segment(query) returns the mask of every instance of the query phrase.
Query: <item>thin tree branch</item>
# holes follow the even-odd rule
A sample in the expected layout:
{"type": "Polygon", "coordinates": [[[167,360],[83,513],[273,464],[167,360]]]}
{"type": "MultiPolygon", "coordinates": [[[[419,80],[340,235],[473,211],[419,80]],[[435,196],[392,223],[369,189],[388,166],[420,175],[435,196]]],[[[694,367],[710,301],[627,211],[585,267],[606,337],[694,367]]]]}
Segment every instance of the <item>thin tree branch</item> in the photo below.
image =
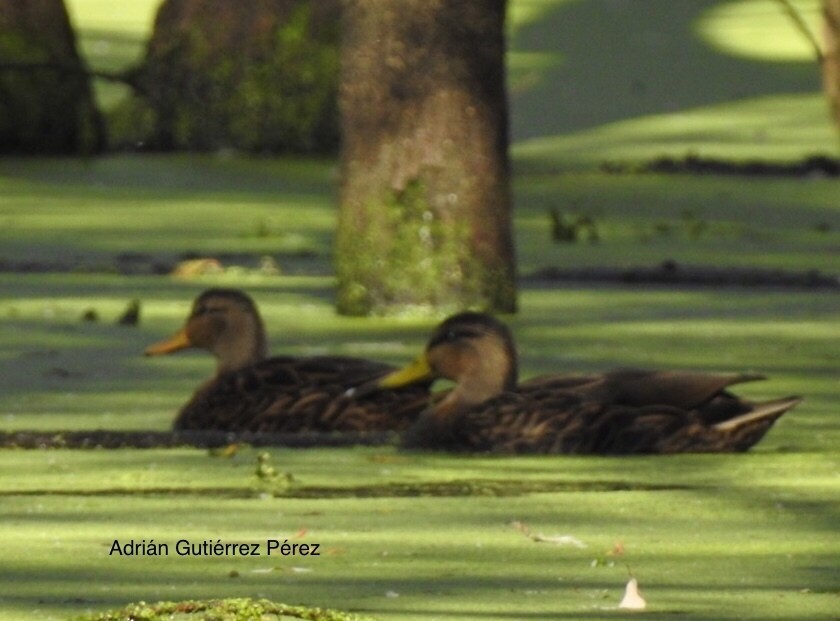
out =
{"type": "Polygon", "coordinates": [[[819,64],[823,64],[824,60],[824,54],[821,46],[817,38],[799,11],[792,4],[791,0],[776,0],[781,6],[783,11],[789,16],[797,30],[804,36],[814,51],[815,57],[819,64]]]}

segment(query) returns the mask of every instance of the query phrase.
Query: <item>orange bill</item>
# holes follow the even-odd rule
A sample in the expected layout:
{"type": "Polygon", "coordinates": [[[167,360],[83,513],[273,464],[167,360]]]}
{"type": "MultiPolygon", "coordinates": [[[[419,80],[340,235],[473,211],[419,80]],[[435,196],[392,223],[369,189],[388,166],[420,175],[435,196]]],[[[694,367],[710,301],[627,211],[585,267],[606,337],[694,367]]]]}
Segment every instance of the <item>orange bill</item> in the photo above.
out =
{"type": "Polygon", "coordinates": [[[163,355],[168,354],[188,348],[193,347],[185,330],[181,329],[170,338],[151,345],[144,350],[144,355],[148,356],[163,355]]]}

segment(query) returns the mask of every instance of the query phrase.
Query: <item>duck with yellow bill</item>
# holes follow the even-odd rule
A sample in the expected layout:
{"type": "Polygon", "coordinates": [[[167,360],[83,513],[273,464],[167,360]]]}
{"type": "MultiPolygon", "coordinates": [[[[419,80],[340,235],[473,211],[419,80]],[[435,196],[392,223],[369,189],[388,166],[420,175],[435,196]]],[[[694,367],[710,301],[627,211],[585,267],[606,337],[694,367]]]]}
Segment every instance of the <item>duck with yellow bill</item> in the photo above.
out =
{"type": "Polygon", "coordinates": [[[454,381],[454,388],[433,402],[403,434],[404,447],[471,452],[603,454],[664,454],[690,452],[745,452],[764,436],[779,417],[802,401],[798,396],[758,402],[738,397],[728,390],[735,384],[763,379],[761,375],[746,373],[709,374],[686,371],[619,369],[602,374],[541,376],[518,384],[517,354],[511,330],[498,319],[484,313],[464,312],[446,319],[432,333],[422,354],[407,367],[354,389],[353,393],[359,397],[384,389],[389,390],[444,378],[454,381]]]}

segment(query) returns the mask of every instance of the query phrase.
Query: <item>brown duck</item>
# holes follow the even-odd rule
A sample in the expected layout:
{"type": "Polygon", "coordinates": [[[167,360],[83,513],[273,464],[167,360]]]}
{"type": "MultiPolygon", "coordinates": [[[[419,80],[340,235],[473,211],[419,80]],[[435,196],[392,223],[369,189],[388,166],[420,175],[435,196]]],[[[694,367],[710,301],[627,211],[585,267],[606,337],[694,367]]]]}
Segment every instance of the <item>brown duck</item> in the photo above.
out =
{"type": "Polygon", "coordinates": [[[401,430],[411,423],[427,403],[428,386],[414,385],[405,389],[379,392],[363,399],[351,399],[344,395],[349,387],[373,380],[395,370],[392,366],[362,359],[334,356],[298,357],[282,356],[268,358],[264,325],[255,304],[247,294],[235,289],[214,288],[206,291],[196,298],[184,326],[170,338],[150,346],[144,352],[149,356],[168,354],[192,347],[207,349],[216,357],[217,367],[215,375],[197,389],[193,396],[181,409],[174,423],[176,430],[213,430],[263,432],[304,432],[401,430]]]}
{"type": "Polygon", "coordinates": [[[478,452],[612,454],[746,451],[760,440],[778,418],[801,401],[798,396],[763,402],[750,402],[728,392],[731,385],[763,378],[753,374],[707,374],[677,371],[652,371],[622,369],[599,375],[563,375],[539,377],[517,385],[517,356],[510,330],[502,322],[486,314],[466,312],[448,318],[434,330],[423,353],[414,363],[399,371],[354,390],[356,395],[442,378],[455,381],[454,389],[426,409],[404,434],[403,443],[406,447],[478,452]]]}

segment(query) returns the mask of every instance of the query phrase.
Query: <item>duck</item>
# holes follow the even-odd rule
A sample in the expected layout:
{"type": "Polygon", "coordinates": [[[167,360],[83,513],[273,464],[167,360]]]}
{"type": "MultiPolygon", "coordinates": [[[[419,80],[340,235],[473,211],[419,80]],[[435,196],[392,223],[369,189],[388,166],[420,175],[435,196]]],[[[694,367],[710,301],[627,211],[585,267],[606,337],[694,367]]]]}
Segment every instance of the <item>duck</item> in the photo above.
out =
{"type": "Polygon", "coordinates": [[[327,432],[370,432],[400,430],[406,428],[427,404],[428,385],[414,384],[402,389],[379,391],[364,399],[350,399],[345,394],[351,386],[376,379],[394,371],[395,367],[366,359],[337,356],[298,357],[288,356],[269,356],[265,326],[255,302],[242,290],[230,288],[210,288],[195,298],[184,326],[170,337],[146,347],[145,356],[167,355],[192,348],[207,349],[216,359],[216,369],[212,377],[198,387],[192,396],[180,409],[173,423],[174,430],[219,430],[235,432],[273,433],[327,432]]]}
{"type": "Polygon", "coordinates": [[[402,447],[457,452],[590,454],[604,455],[742,452],[757,444],[777,419],[803,400],[796,396],[760,402],[749,401],[730,392],[731,386],[766,378],[754,373],[728,373],[714,374],[689,371],[622,368],[599,374],[565,374],[540,376],[519,384],[517,351],[510,328],[500,320],[488,314],[468,311],[447,318],[434,329],[422,354],[408,366],[352,390],[352,394],[360,397],[372,392],[443,379],[454,381],[452,389],[430,404],[402,434],[402,447]]]}

